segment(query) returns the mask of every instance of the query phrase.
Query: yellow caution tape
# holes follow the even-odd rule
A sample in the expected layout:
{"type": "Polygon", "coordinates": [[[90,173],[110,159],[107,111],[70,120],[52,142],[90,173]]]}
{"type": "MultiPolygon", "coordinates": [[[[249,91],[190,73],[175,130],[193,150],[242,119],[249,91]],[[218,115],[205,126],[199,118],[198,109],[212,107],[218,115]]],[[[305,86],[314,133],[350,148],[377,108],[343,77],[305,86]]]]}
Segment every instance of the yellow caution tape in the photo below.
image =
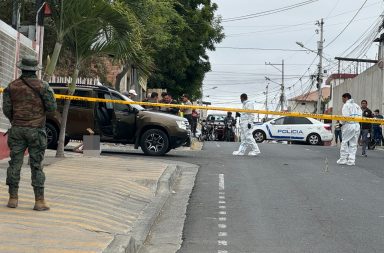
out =
{"type": "MultiPolygon", "coordinates": [[[[121,104],[132,104],[148,106],[155,107],[163,107],[185,109],[213,110],[216,111],[237,112],[250,113],[257,113],[261,114],[282,116],[301,117],[307,117],[319,119],[332,120],[336,120],[348,122],[376,123],[377,124],[384,125],[384,119],[371,118],[359,117],[351,117],[336,115],[317,114],[296,112],[273,111],[261,110],[250,110],[235,108],[204,106],[191,105],[171,104],[156,103],[144,102],[131,101],[119,100],[106,99],[90,97],[85,97],[65,95],[55,94],[56,99],[67,100],[72,100],[94,102],[114,103],[121,104]]],[[[4,89],[0,87],[0,93],[2,93],[4,89]]]]}

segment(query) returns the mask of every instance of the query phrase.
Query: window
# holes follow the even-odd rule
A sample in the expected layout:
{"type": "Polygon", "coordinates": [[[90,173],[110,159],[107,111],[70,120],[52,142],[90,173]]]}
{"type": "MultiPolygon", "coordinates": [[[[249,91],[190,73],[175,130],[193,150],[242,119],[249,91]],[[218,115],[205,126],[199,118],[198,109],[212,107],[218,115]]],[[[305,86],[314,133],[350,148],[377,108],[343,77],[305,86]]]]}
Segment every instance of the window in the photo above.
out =
{"type": "MultiPolygon", "coordinates": [[[[117,103],[113,104],[115,110],[125,112],[129,111],[129,105],[125,104],[120,104],[117,103]]],[[[115,100],[124,100],[123,98],[118,95],[119,94],[112,93],[112,99],[115,100]]]]}
{"type": "Polygon", "coordinates": [[[275,125],[283,125],[284,123],[284,118],[280,118],[275,120],[275,125]]]}
{"type": "Polygon", "coordinates": [[[305,118],[294,118],[294,122],[296,122],[293,124],[312,124],[312,123],[309,119],[305,118]]]}
{"type": "MultiPolygon", "coordinates": [[[[85,108],[90,108],[90,103],[87,101],[75,100],[71,100],[71,102],[70,106],[85,108]]],[[[74,96],[87,97],[91,97],[91,95],[90,91],[86,90],[76,90],[74,94],[74,96]]],[[[67,92],[63,93],[66,94],[66,93],[67,92]]]]}
{"type": "Polygon", "coordinates": [[[312,122],[306,118],[296,117],[286,117],[284,123],[284,124],[289,125],[297,125],[312,124],[312,122]]]}
{"type": "MultiPolygon", "coordinates": [[[[115,109],[113,107],[113,104],[110,102],[106,102],[105,105],[106,103],[106,108],[111,110],[115,109]]],[[[104,93],[106,94],[102,94],[104,95],[104,99],[110,100],[112,99],[110,94],[104,93]]]]}

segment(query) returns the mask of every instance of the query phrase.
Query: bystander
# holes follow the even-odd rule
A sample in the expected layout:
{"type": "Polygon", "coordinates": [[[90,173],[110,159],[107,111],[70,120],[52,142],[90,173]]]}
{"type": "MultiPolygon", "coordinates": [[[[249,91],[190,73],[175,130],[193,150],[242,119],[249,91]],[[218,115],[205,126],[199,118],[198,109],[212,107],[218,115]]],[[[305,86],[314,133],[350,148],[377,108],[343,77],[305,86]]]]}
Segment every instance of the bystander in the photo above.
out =
{"type": "MultiPolygon", "coordinates": [[[[373,128],[372,126],[373,131],[373,135],[375,142],[375,143],[377,146],[381,146],[384,142],[381,125],[379,124],[373,124],[373,128]]],[[[381,115],[379,110],[377,108],[374,112],[374,117],[379,119],[383,119],[383,115],[381,115]]]]}
{"type": "MultiPolygon", "coordinates": [[[[370,123],[361,123],[360,141],[362,146],[362,156],[367,157],[366,149],[367,150],[369,143],[369,139],[371,138],[371,134],[372,124],[370,123]]],[[[372,112],[368,107],[368,103],[366,100],[362,100],[361,102],[362,116],[368,118],[373,118],[373,116],[372,112]]]]}
{"type": "Polygon", "coordinates": [[[339,140],[341,144],[342,140],[342,133],[340,121],[337,121],[335,125],[334,136],[335,134],[335,142],[337,146],[338,142],[339,140]]]}
{"type": "MultiPolygon", "coordinates": [[[[180,110],[183,114],[183,117],[187,119],[191,127],[192,127],[193,122],[192,121],[192,109],[190,108],[184,108],[180,110]]],[[[183,104],[188,106],[192,106],[192,102],[190,100],[189,95],[185,94],[182,95],[182,100],[183,104]]]]}

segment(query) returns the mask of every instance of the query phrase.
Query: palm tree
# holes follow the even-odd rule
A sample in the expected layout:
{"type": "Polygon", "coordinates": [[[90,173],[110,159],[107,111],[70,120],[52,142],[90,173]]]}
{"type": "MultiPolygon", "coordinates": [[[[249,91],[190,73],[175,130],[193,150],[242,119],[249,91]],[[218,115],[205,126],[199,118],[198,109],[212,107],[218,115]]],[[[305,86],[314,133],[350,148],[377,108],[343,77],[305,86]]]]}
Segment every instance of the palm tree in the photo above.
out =
{"type": "MultiPolygon", "coordinates": [[[[79,72],[80,67],[84,61],[93,56],[111,55],[117,55],[120,57],[133,57],[138,45],[137,42],[140,35],[136,25],[125,13],[121,11],[120,7],[103,0],[81,0],[81,5],[86,9],[78,9],[74,12],[70,13],[74,20],[79,20],[66,32],[63,43],[74,55],[75,60],[71,83],[68,89],[68,95],[73,95],[76,88],[76,82],[79,72]],[[75,25],[76,23],[81,25],[75,25]]],[[[65,102],[62,114],[61,126],[56,157],[64,157],[64,150],[65,134],[70,101],[68,100],[65,102]]]]}

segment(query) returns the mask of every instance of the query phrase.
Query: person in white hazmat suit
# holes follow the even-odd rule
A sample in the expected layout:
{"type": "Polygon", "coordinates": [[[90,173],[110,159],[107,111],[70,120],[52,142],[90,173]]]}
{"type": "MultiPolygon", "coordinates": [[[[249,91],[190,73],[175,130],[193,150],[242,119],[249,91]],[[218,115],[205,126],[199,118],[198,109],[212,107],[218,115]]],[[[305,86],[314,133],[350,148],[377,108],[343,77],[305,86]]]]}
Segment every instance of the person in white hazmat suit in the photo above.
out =
{"type": "MultiPolygon", "coordinates": [[[[259,148],[252,134],[252,128],[254,117],[253,113],[241,113],[240,120],[240,126],[241,142],[240,146],[238,150],[233,152],[233,155],[245,155],[245,153],[248,147],[250,147],[251,151],[247,154],[250,156],[256,156],[261,153],[260,152],[259,148]]],[[[248,100],[247,94],[243,93],[240,97],[241,101],[243,105],[243,109],[253,110],[254,108],[254,103],[248,100]]]]}
{"type": "MultiPolygon", "coordinates": [[[[340,150],[340,158],[336,163],[342,165],[344,164],[352,166],[355,165],[356,154],[360,132],[360,125],[358,122],[346,121],[341,122],[342,126],[342,135],[343,137],[340,150]]],[[[344,93],[342,99],[344,104],[342,110],[342,116],[361,117],[362,115],[362,111],[359,105],[354,102],[349,93],[344,93]]]]}

